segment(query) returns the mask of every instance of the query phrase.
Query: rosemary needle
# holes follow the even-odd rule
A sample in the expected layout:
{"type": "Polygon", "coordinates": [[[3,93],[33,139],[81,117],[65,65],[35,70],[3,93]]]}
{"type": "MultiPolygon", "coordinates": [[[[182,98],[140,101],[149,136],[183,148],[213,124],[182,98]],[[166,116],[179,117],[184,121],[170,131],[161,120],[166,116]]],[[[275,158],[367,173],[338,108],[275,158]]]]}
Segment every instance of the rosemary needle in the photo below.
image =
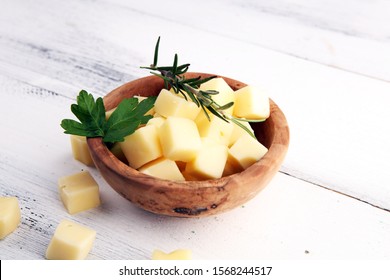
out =
{"type": "Polygon", "coordinates": [[[210,113],[227,122],[231,121],[243,129],[253,137],[255,138],[255,136],[251,130],[241,123],[242,121],[251,122],[261,122],[265,120],[253,120],[236,118],[225,113],[225,110],[233,106],[235,102],[230,102],[226,104],[218,104],[213,100],[213,96],[220,93],[218,91],[212,90],[200,90],[199,86],[204,83],[216,77],[216,76],[207,77],[202,79],[201,77],[189,78],[187,79],[184,74],[188,71],[190,64],[186,64],[178,65],[178,55],[175,54],[172,66],[158,66],[158,58],[159,52],[160,38],[159,36],[155,47],[153,63],[149,66],[143,67],[140,68],[152,70],[151,74],[155,75],[163,79],[166,88],[172,88],[176,94],[181,94],[186,99],[190,98],[198,107],[201,107],[206,116],[210,121],[210,113]]]}

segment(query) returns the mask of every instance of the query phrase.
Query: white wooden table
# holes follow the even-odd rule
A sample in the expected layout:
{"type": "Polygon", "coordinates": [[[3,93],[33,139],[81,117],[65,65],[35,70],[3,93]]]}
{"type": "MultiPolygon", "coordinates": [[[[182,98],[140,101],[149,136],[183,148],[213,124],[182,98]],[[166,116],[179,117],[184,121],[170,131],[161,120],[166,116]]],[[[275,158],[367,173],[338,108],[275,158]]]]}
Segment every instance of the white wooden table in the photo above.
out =
{"type": "Polygon", "coordinates": [[[151,1],[99,0],[93,1],[61,0],[2,0],[0,12],[0,94],[1,98],[0,137],[0,196],[18,196],[22,213],[21,223],[17,230],[0,242],[0,259],[44,259],[45,250],[59,221],[66,218],[94,228],[98,237],[88,259],[150,259],[152,251],[157,248],[168,252],[180,248],[191,248],[196,259],[390,259],[390,1],[350,0],[205,1],[151,1]],[[268,187],[251,201],[232,211],[208,218],[181,219],[155,215],[138,209],[112,190],[95,169],[86,167],[72,158],[69,139],[60,126],[62,118],[72,118],[70,107],[81,88],[101,97],[123,83],[147,75],[147,71],[138,68],[152,63],[155,40],[161,35],[160,61],[165,64],[172,64],[174,52],[179,54],[179,63],[191,63],[190,71],[215,73],[268,88],[271,97],[284,111],[290,125],[291,141],[285,162],[268,187]],[[57,190],[57,179],[87,168],[100,184],[102,206],[74,215],[68,215],[61,202],[57,190]]]}

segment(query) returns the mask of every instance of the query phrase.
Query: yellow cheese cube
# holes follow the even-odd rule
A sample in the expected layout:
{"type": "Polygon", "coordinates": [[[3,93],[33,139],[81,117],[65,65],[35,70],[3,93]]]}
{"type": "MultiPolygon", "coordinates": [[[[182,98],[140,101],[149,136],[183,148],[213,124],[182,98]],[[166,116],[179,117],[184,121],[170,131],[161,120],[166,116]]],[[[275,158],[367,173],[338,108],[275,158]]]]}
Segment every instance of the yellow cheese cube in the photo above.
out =
{"type": "Polygon", "coordinates": [[[21,214],[20,208],[19,206],[18,199],[15,197],[0,197],[0,239],[2,239],[14,231],[18,226],[20,222],[21,214]]]}
{"type": "Polygon", "coordinates": [[[57,227],[53,236],[48,246],[46,253],[46,258],[50,260],[81,260],[86,258],[92,248],[94,241],[96,237],[96,232],[89,228],[68,220],[63,220],[57,227]]]}
{"type": "MultiPolygon", "coordinates": [[[[235,143],[238,139],[240,137],[244,134],[248,134],[248,132],[243,129],[243,128],[232,122],[233,128],[228,144],[229,147],[235,143]]],[[[238,121],[244,126],[253,133],[254,133],[253,129],[252,128],[248,122],[244,121],[238,121]]]]}
{"type": "Polygon", "coordinates": [[[255,139],[248,134],[244,134],[229,148],[229,163],[235,165],[239,165],[243,169],[245,169],[263,157],[267,153],[268,149],[255,139]]]}
{"type": "Polygon", "coordinates": [[[203,180],[221,178],[226,162],[228,155],[228,150],[226,146],[221,144],[211,144],[208,140],[207,143],[203,144],[201,149],[198,153],[194,160],[187,163],[185,170],[185,174],[190,174],[196,178],[203,180]]]}
{"type": "MultiPolygon", "coordinates": [[[[188,94],[187,92],[183,91],[179,92],[181,93],[176,93],[174,89],[172,88],[171,87],[169,91],[173,94],[177,96],[190,102],[193,102],[191,98],[188,94]]],[[[199,108],[199,112],[201,109],[202,108],[199,108]]]]}
{"type": "Polygon", "coordinates": [[[162,117],[154,117],[152,118],[148,121],[146,125],[154,125],[158,128],[165,122],[166,118],[162,117]]]}
{"type": "MultiPolygon", "coordinates": [[[[226,104],[231,102],[235,102],[235,95],[233,90],[226,82],[223,78],[214,78],[200,85],[200,90],[215,90],[219,92],[218,94],[214,95],[212,95],[213,100],[219,105],[222,106],[226,104]]],[[[235,106],[233,106],[224,111],[229,115],[233,115],[233,107],[235,106]]]]}
{"type": "Polygon", "coordinates": [[[270,113],[270,108],[269,99],[267,95],[264,90],[258,87],[252,86],[247,86],[240,89],[235,92],[235,102],[233,114],[238,117],[242,118],[253,119],[265,119],[269,117],[270,113]]]}
{"type": "Polygon", "coordinates": [[[186,118],[172,117],[168,117],[164,123],[159,129],[159,134],[163,152],[163,155],[167,158],[176,161],[180,161],[187,162],[192,160],[196,155],[201,146],[201,142],[197,127],[195,123],[191,120],[186,118]]]}
{"type": "Polygon", "coordinates": [[[70,214],[74,214],[83,211],[99,206],[100,204],[99,187],[97,183],[87,170],[79,173],[68,176],[61,177],[58,181],[58,186],[61,199],[65,207],[70,214]]]}
{"type": "Polygon", "coordinates": [[[178,117],[187,118],[192,120],[195,119],[201,109],[195,103],[190,100],[187,100],[180,96],[165,89],[162,89],[157,98],[155,102],[154,109],[155,107],[155,112],[162,116],[167,117],[171,116],[178,117]]]}
{"type": "Polygon", "coordinates": [[[71,144],[72,152],[74,159],[75,159],[83,163],[88,166],[94,166],[94,164],[90,154],[86,139],[84,136],[70,135],[71,144]]]}
{"type": "Polygon", "coordinates": [[[128,161],[130,166],[137,169],[143,165],[162,156],[162,151],[158,135],[156,126],[152,125],[148,125],[150,126],[145,126],[138,129],[132,134],[126,137],[124,142],[120,142],[121,148],[128,161]]]}
{"type": "Polygon", "coordinates": [[[140,168],[139,171],[145,174],[156,177],[162,179],[179,181],[183,181],[185,180],[178,167],[174,160],[173,161],[169,159],[164,158],[160,158],[145,165],[140,168]]]}
{"type": "Polygon", "coordinates": [[[201,137],[209,138],[213,138],[217,140],[224,145],[228,145],[230,141],[230,138],[234,128],[233,123],[225,121],[219,118],[212,114],[209,114],[211,120],[209,120],[202,110],[199,114],[195,120],[195,122],[198,128],[199,133],[201,137]]]}
{"type": "Polygon", "coordinates": [[[152,254],[152,260],[191,260],[192,258],[192,251],[188,249],[178,249],[169,253],[166,253],[160,250],[154,250],[152,254]]]}

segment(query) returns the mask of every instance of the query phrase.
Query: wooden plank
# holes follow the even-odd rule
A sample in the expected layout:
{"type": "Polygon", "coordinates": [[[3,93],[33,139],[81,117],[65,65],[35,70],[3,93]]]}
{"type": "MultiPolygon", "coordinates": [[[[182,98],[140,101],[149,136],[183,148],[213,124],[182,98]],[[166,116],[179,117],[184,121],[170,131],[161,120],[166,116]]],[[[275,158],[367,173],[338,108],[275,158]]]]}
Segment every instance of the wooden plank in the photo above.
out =
{"type": "MultiPolygon", "coordinates": [[[[98,238],[89,259],[148,259],[154,247],[168,251],[181,247],[191,248],[198,259],[275,258],[389,258],[390,249],[388,235],[390,229],[389,212],[371,206],[390,209],[389,168],[390,149],[389,145],[389,82],[387,25],[379,25],[380,20],[388,22],[386,1],[380,0],[374,5],[364,1],[345,1],[345,6],[335,5],[325,9],[323,2],[245,2],[246,7],[234,2],[200,2],[191,7],[192,13],[173,13],[170,5],[138,3],[136,7],[124,1],[28,1],[16,0],[7,2],[0,11],[0,95],[3,99],[0,144],[0,195],[16,195],[20,198],[23,216],[21,225],[15,233],[0,242],[0,259],[41,259],[58,220],[68,217],[98,230],[98,238]],[[86,168],[71,158],[69,141],[59,126],[61,119],[71,117],[69,107],[79,90],[83,88],[101,96],[128,80],[147,75],[139,66],[151,63],[155,39],[161,34],[162,39],[160,60],[162,64],[171,64],[174,52],[179,52],[180,62],[191,62],[192,71],[216,73],[254,84],[260,84],[268,89],[271,97],[285,112],[291,128],[291,146],[282,171],[292,175],[278,174],[267,189],[248,204],[231,212],[206,219],[185,220],[156,216],[137,209],[111,190],[94,169],[90,169],[101,185],[103,206],[76,216],[67,215],[61,204],[56,188],[57,178],[86,168]],[[351,195],[355,200],[320,187],[316,184],[351,195]],[[362,17],[362,10],[375,16],[362,17]],[[327,68],[317,62],[333,66],[327,68]],[[347,13],[341,18],[337,13],[347,13]],[[312,182],[306,183],[293,177],[312,182]]],[[[182,1],[175,1],[173,6],[185,12],[188,6],[182,1]]]]}
{"type": "Polygon", "coordinates": [[[172,23],[212,34],[217,37],[223,37],[291,55],[302,59],[316,62],[367,76],[390,81],[390,48],[389,34],[390,19],[388,15],[390,4],[387,0],[380,0],[373,2],[368,0],[362,1],[347,0],[340,4],[338,0],[330,0],[312,1],[308,0],[246,1],[201,1],[190,7],[191,12],[174,12],[190,10],[186,2],[177,0],[171,1],[171,5],[150,5],[150,2],[141,2],[135,7],[131,3],[118,0],[114,3],[132,13],[141,14],[149,20],[153,17],[159,18],[161,22],[172,23]]]}

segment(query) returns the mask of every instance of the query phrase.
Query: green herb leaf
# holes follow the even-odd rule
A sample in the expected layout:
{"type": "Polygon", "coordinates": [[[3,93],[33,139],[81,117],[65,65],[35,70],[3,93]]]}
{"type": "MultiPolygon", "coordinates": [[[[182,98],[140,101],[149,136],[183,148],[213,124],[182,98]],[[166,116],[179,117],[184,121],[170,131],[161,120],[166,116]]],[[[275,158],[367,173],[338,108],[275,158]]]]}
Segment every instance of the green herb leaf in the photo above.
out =
{"type": "Polygon", "coordinates": [[[77,135],[91,137],[104,136],[104,131],[102,126],[105,120],[105,113],[104,106],[102,98],[97,98],[96,103],[92,95],[87,93],[85,90],[81,90],[77,98],[77,104],[71,104],[71,110],[75,116],[79,119],[80,123],[74,121],[68,120],[64,120],[61,124],[67,134],[74,134],[77,130],[77,135]]]}
{"type": "Polygon", "coordinates": [[[83,124],[78,122],[74,120],[68,119],[64,119],[63,121],[62,119],[61,126],[65,129],[64,133],[68,134],[72,134],[81,136],[92,137],[96,136],[96,134],[93,130],[92,132],[87,130],[83,124]]]}
{"type": "Polygon", "coordinates": [[[217,76],[212,76],[202,79],[201,76],[187,79],[184,74],[188,71],[190,64],[186,64],[178,65],[178,56],[176,53],[172,66],[157,66],[157,61],[160,41],[160,37],[159,37],[156,44],[153,64],[148,67],[142,67],[140,68],[152,70],[151,74],[155,75],[163,79],[166,88],[173,88],[174,93],[183,95],[187,101],[187,96],[199,107],[201,107],[207,118],[211,120],[209,113],[212,114],[226,122],[232,121],[241,127],[253,137],[255,137],[252,132],[238,121],[255,122],[260,122],[265,120],[238,119],[226,113],[226,110],[230,108],[234,105],[234,102],[230,102],[226,104],[219,104],[212,98],[220,92],[213,90],[199,90],[200,85],[216,77],[217,76]]]}
{"type": "Polygon", "coordinates": [[[153,66],[156,66],[158,61],[158,52],[160,40],[160,36],[159,36],[156,44],[155,49],[154,57],[153,66]]]}
{"type": "MultiPolygon", "coordinates": [[[[230,103],[221,105],[217,104],[212,98],[211,95],[217,95],[219,92],[213,90],[207,91],[202,91],[198,90],[200,85],[216,77],[215,76],[204,78],[199,77],[186,79],[184,75],[188,70],[190,64],[186,64],[178,65],[178,55],[175,53],[173,64],[172,66],[157,66],[157,62],[160,40],[159,36],[155,47],[154,58],[153,64],[148,67],[142,67],[140,68],[152,70],[151,74],[155,75],[163,79],[166,88],[173,87],[175,94],[182,94],[187,99],[184,93],[185,91],[191,99],[198,107],[202,107],[202,109],[208,108],[211,113],[228,122],[228,121],[224,114],[223,110],[232,106],[230,103]],[[158,74],[154,71],[160,72],[158,74]]],[[[205,112],[208,118],[210,116],[205,112]]]]}
{"type": "Polygon", "coordinates": [[[143,100],[139,103],[137,98],[133,98],[125,99],[120,103],[116,109],[112,114],[108,120],[106,124],[105,134],[103,138],[103,142],[123,142],[125,137],[131,134],[137,129],[139,125],[146,124],[148,120],[153,117],[150,115],[144,115],[153,107],[156,97],[150,97],[143,100]]]}
{"type": "Polygon", "coordinates": [[[145,115],[154,105],[156,97],[149,97],[143,100],[139,103],[137,98],[134,97],[122,100],[108,120],[105,117],[105,109],[103,99],[99,98],[95,101],[92,95],[83,90],[82,89],[77,98],[77,104],[71,104],[71,110],[80,122],[74,120],[66,119],[62,120],[61,126],[65,131],[63,133],[89,137],[103,137],[103,141],[107,143],[122,142],[125,137],[133,133],[141,124],[144,124],[153,116],[149,115],[145,115]]]}

